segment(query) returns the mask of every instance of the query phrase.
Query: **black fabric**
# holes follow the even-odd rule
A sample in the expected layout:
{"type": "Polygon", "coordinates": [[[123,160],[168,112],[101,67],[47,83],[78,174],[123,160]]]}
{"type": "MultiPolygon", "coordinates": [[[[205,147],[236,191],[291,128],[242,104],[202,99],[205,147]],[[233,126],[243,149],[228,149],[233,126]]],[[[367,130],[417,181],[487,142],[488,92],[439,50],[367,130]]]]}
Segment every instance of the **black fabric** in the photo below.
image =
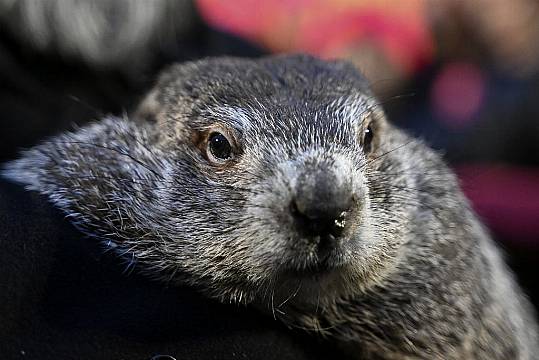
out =
{"type": "Polygon", "coordinates": [[[0,359],[149,359],[157,355],[168,355],[178,359],[312,359],[333,358],[337,353],[330,345],[286,328],[278,322],[249,308],[233,305],[224,305],[208,299],[189,288],[167,287],[161,283],[150,280],[127,268],[115,254],[103,252],[103,246],[96,241],[81,234],[54,208],[42,197],[2,180],[0,188],[0,359]]]}

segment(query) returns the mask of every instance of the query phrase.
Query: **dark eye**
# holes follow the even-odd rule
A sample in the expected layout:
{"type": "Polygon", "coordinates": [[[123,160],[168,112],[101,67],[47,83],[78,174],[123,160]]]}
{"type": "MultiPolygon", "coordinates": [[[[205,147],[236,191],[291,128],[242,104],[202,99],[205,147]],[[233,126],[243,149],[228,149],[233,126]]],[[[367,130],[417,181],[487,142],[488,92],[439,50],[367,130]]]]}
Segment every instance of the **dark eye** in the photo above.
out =
{"type": "Polygon", "coordinates": [[[230,143],[226,137],[222,134],[218,132],[214,132],[209,135],[208,141],[208,145],[209,151],[213,157],[219,160],[226,160],[232,158],[232,147],[230,143]]]}
{"type": "Polygon", "coordinates": [[[371,152],[372,150],[372,143],[374,135],[371,125],[369,123],[369,126],[364,130],[363,137],[363,148],[365,153],[367,154],[371,152]]]}

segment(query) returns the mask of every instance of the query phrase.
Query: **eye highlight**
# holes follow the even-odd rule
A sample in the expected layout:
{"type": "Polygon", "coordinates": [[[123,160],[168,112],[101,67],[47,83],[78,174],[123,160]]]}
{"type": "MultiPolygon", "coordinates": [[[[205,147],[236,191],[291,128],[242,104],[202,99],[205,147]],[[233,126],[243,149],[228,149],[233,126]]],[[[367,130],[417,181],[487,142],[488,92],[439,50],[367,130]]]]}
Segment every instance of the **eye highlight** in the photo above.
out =
{"type": "Polygon", "coordinates": [[[216,160],[219,162],[231,159],[233,155],[232,146],[230,142],[225,135],[219,132],[213,132],[209,135],[207,143],[208,151],[207,150],[208,156],[211,160],[216,160]]]}
{"type": "Polygon", "coordinates": [[[374,135],[371,124],[370,124],[363,130],[362,139],[362,143],[365,154],[369,154],[372,150],[372,144],[374,136],[374,135]]]}

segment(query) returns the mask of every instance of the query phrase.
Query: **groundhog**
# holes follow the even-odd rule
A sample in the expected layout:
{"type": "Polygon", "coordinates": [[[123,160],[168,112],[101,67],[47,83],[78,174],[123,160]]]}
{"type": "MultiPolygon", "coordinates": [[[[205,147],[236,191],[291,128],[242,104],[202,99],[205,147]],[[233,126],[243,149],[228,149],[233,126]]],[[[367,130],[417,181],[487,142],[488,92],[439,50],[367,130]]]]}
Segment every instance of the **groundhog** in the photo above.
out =
{"type": "Polygon", "coordinates": [[[3,175],[47,196],[85,233],[102,241],[106,249],[114,249],[128,265],[164,282],[189,284],[224,302],[252,304],[291,327],[304,329],[337,342],[353,357],[371,359],[537,359],[538,335],[534,311],[503,261],[499,251],[459,190],[458,182],[439,154],[389,123],[363,76],[349,63],[342,61],[325,62],[303,54],[252,59],[212,58],[174,65],[163,73],[153,90],[130,116],[109,118],[51,139],[23,153],[21,158],[6,165],[3,175]]]}

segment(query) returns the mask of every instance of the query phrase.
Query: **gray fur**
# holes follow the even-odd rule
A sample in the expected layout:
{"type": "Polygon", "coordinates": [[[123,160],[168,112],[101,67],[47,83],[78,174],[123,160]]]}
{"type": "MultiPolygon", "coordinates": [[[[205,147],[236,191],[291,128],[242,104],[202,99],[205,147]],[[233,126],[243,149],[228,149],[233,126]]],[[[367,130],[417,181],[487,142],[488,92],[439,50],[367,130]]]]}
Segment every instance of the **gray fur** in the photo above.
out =
{"type": "Polygon", "coordinates": [[[22,158],[7,165],[4,175],[48,196],[84,231],[101,239],[136,268],[164,281],[189,283],[223,302],[253,303],[290,326],[302,328],[333,338],[357,357],[393,359],[538,359],[537,332],[533,310],[501,259],[500,254],[459,190],[457,180],[436,153],[388,123],[363,79],[351,65],[343,62],[324,62],[305,56],[285,56],[248,60],[221,57],[177,65],[167,70],[132,119],[114,118],[51,139],[23,154],[22,158]],[[355,198],[353,217],[347,221],[345,234],[329,257],[321,260],[317,241],[306,239],[293,228],[287,208],[299,177],[308,171],[313,177],[322,173],[335,181],[349,183],[355,198]],[[197,145],[201,134],[216,127],[236,135],[240,151],[227,166],[212,165],[197,145]],[[361,135],[370,120],[375,134],[372,153],[363,152],[361,135]]]}

